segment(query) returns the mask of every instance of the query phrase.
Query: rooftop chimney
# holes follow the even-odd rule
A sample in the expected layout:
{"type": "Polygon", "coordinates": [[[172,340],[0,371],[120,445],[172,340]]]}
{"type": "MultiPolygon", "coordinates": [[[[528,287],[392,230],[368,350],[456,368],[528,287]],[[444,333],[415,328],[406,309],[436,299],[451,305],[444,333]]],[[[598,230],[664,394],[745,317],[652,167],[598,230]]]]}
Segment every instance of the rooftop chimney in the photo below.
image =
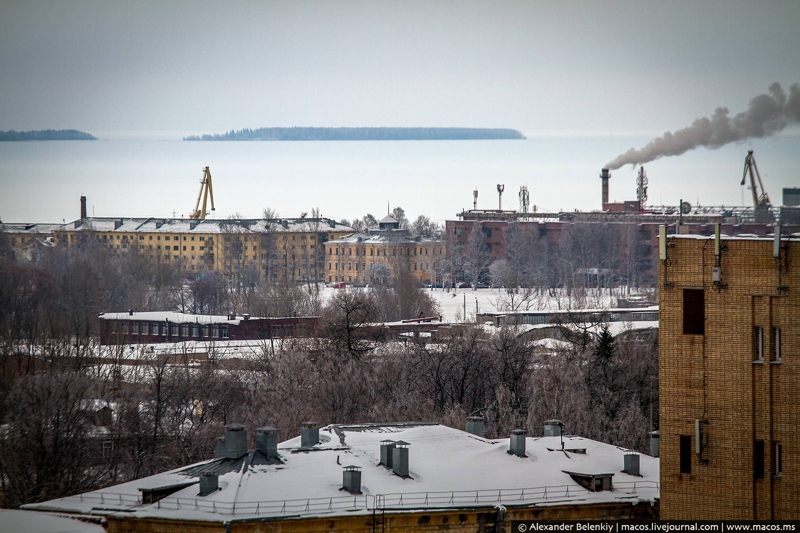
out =
{"type": "Polygon", "coordinates": [[[199,496],[206,496],[219,489],[218,480],[218,475],[210,472],[203,472],[200,477],[200,489],[199,496]]]}
{"type": "Polygon", "coordinates": [[[527,430],[523,429],[516,429],[511,432],[510,441],[510,447],[507,453],[522,457],[526,457],[526,440],[527,430]]]}
{"type": "Polygon", "coordinates": [[[659,457],[660,453],[660,431],[657,430],[650,433],[651,438],[650,443],[650,455],[653,457],[659,457]]]}
{"type": "Polygon", "coordinates": [[[386,439],[380,442],[380,464],[390,468],[393,466],[393,454],[395,447],[395,441],[386,439]]]}
{"type": "Polygon", "coordinates": [[[80,218],[82,219],[86,219],[87,217],[87,201],[86,196],[81,196],[80,199],[80,218]]]}
{"type": "Polygon", "coordinates": [[[471,416],[467,418],[466,425],[466,432],[480,437],[484,437],[484,418],[480,416],[471,416]]]}
{"type": "Polygon", "coordinates": [[[215,458],[238,458],[247,453],[247,435],[246,426],[238,424],[225,425],[225,432],[223,438],[218,439],[215,454],[215,458]]]}
{"type": "Polygon", "coordinates": [[[544,423],[544,436],[561,436],[563,432],[563,421],[554,419],[552,420],[546,420],[544,423]]]}
{"type": "Polygon", "coordinates": [[[275,459],[279,458],[277,450],[279,432],[277,428],[265,426],[266,427],[260,427],[255,429],[255,433],[256,449],[269,459],[275,459]]]}
{"type": "Polygon", "coordinates": [[[627,473],[634,476],[640,476],[640,457],[638,453],[634,452],[626,452],[624,455],[624,465],[623,472],[627,473]]]}
{"type": "MultiPolygon", "coordinates": [[[[610,177],[609,168],[603,168],[601,172],[600,177],[602,181],[602,204],[604,205],[609,202],[609,196],[608,181],[610,177]]],[[[601,205],[601,209],[603,208],[601,205]]]]}
{"type": "Polygon", "coordinates": [[[305,448],[309,448],[319,443],[319,431],[317,422],[309,421],[307,422],[303,422],[301,426],[301,447],[305,448]]]}
{"type": "Polygon", "coordinates": [[[344,490],[353,494],[361,494],[361,468],[354,465],[344,466],[343,473],[343,490],[344,490]]]}
{"type": "Polygon", "coordinates": [[[401,477],[409,477],[409,448],[410,444],[402,440],[395,442],[395,447],[393,451],[392,467],[395,474],[401,477]]]}

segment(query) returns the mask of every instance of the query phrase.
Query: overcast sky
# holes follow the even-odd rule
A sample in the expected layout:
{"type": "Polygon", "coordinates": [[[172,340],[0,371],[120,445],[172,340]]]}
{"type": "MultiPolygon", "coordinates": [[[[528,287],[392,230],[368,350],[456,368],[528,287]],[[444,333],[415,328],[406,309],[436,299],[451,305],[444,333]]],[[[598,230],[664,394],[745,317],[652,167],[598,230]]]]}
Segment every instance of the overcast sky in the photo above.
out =
{"type": "Polygon", "coordinates": [[[75,128],[108,137],[147,135],[163,138],[267,126],[440,126],[509,127],[531,134],[661,133],[681,127],[723,105],[737,113],[775,80],[787,88],[800,80],[800,1],[609,2],[333,1],[148,2],[3,0],[0,8],[0,129],[75,128]]]}

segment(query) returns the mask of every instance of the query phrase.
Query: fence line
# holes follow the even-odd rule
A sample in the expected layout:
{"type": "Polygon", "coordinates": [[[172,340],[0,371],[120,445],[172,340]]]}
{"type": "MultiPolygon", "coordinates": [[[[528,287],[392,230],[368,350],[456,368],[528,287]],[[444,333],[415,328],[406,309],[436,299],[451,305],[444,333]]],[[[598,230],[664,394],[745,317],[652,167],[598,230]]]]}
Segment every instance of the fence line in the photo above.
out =
{"type": "MultiPolygon", "coordinates": [[[[269,501],[237,502],[222,502],[208,499],[167,497],[155,502],[156,508],[175,510],[189,509],[224,515],[286,516],[347,511],[378,511],[394,509],[420,509],[434,507],[442,507],[506,505],[521,505],[576,500],[592,494],[589,490],[573,485],[562,485],[527,488],[460,491],[416,492],[393,493],[370,495],[354,495],[335,497],[269,501]]],[[[140,497],[128,494],[101,492],[84,494],[66,498],[73,500],[97,502],[102,505],[132,508],[143,505],[140,497]]],[[[642,491],[660,491],[660,484],[655,481],[615,482],[612,495],[634,495],[642,491]]]]}

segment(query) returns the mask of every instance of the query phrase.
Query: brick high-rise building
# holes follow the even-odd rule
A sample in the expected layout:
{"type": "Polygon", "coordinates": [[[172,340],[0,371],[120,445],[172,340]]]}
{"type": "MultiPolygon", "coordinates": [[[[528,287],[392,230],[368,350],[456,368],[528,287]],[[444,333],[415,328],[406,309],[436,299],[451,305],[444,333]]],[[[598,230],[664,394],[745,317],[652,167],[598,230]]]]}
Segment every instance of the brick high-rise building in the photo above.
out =
{"type": "Polygon", "coordinates": [[[776,242],[771,238],[726,237],[667,236],[666,261],[660,256],[660,425],[661,447],[661,519],[723,519],[768,520],[797,519],[800,515],[800,357],[800,234],[776,242]]]}

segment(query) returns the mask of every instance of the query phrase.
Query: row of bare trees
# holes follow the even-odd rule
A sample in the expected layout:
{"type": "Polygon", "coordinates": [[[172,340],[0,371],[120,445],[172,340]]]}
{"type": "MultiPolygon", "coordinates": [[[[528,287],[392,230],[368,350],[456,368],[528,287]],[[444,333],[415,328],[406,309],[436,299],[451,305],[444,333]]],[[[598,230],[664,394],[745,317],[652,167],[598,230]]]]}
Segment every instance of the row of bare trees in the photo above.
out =
{"type": "Polygon", "coordinates": [[[463,243],[454,235],[447,235],[448,256],[441,273],[446,279],[466,281],[474,285],[484,283],[511,288],[549,288],[561,286],[566,288],[623,285],[629,288],[649,287],[654,285],[650,270],[651,252],[639,227],[630,223],[565,223],[556,237],[543,232],[540,226],[525,222],[509,223],[505,235],[505,253],[501,256],[493,254],[487,243],[487,234],[491,231],[483,222],[476,222],[463,243]]]}

